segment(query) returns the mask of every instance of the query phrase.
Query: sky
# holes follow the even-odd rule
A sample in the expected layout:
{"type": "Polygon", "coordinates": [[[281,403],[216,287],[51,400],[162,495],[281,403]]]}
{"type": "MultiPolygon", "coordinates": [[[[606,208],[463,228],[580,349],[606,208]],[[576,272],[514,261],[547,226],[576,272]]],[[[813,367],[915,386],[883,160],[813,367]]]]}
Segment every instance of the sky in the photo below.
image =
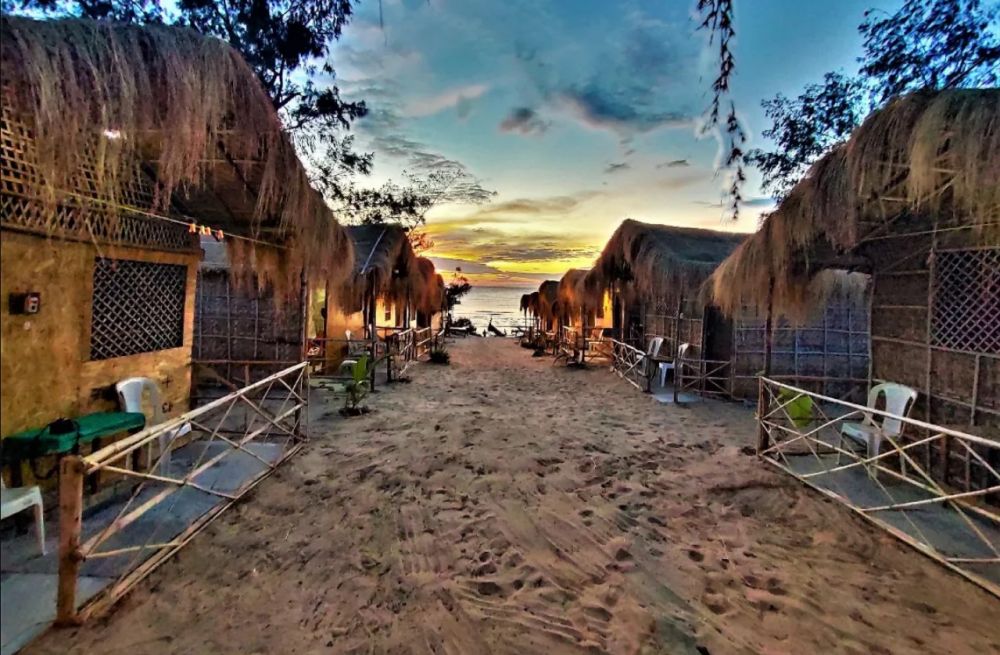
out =
{"type": "MultiPolygon", "coordinates": [[[[755,230],[761,213],[773,208],[773,201],[761,192],[759,175],[752,170],[743,197],[748,198],[739,221],[728,219],[723,206],[726,175],[718,171],[719,142],[699,130],[717,65],[704,33],[696,32],[695,0],[385,0],[373,2],[363,2],[332,53],[339,88],[347,99],[365,99],[371,112],[353,127],[358,148],[375,154],[374,172],[362,185],[378,186],[389,178],[400,182],[404,171],[419,175],[441,167],[461,167],[477,189],[495,193],[487,203],[441,203],[429,211],[426,229],[435,244],[427,253],[444,272],[459,267],[476,284],[537,286],[540,279],[557,278],[570,267],[588,267],[621,221],[628,218],[657,223],[746,232],[755,230]]],[[[769,145],[760,133],[768,125],[759,103],[777,93],[792,96],[830,70],[855,71],[862,44],[856,30],[866,8],[896,9],[899,0],[842,0],[826,2],[791,0],[737,0],[734,49],[737,65],[732,95],[753,147],[769,145]]]]}

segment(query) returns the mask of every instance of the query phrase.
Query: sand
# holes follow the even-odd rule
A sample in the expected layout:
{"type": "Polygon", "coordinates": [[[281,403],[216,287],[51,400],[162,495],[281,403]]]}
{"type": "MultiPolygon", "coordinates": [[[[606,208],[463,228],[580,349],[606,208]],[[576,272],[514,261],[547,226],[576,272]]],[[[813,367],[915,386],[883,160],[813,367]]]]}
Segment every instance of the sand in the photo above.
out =
{"type": "Polygon", "coordinates": [[[769,469],[743,452],[754,439],[752,413],[739,405],[710,402],[687,408],[661,405],[601,368],[573,370],[533,357],[510,341],[470,339],[454,344],[452,366],[416,365],[409,384],[398,384],[370,398],[373,414],[346,420],[336,415],[336,403],[314,398],[313,438],[307,448],[143,583],[109,617],[77,629],[52,632],[30,649],[30,653],[545,653],[983,653],[1000,651],[1000,602],[787,476],[769,469]]]}

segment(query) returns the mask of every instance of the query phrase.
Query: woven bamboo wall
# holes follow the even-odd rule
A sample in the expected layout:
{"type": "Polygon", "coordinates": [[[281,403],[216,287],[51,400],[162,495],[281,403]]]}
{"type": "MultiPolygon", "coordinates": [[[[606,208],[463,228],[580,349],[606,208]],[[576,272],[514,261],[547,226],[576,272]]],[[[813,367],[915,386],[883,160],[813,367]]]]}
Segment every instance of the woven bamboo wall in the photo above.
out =
{"type": "MultiPolygon", "coordinates": [[[[979,435],[1000,439],[1000,245],[954,218],[923,216],[903,216],[888,234],[870,239],[865,246],[877,267],[873,276],[872,335],[872,382],[897,382],[914,388],[920,393],[910,416],[979,435]]],[[[953,449],[947,440],[927,446],[918,446],[913,453],[936,479],[958,489],[976,489],[986,484],[989,478],[983,466],[963,449],[953,449]]],[[[920,438],[921,434],[904,434],[904,441],[920,438]]]]}
{"type": "Polygon", "coordinates": [[[872,312],[873,367],[872,376],[875,381],[894,381],[910,386],[921,392],[913,415],[943,425],[986,428],[1000,436],[1000,246],[989,245],[974,230],[924,230],[933,225],[915,218],[901,225],[899,235],[878,242],[881,265],[873,277],[874,294],[872,312]]]}
{"type": "Polygon", "coordinates": [[[644,304],[644,319],[643,323],[646,343],[653,337],[662,337],[664,341],[661,354],[676,353],[680,344],[687,343],[693,347],[688,356],[700,357],[703,337],[703,320],[704,306],[698,299],[685,299],[678,305],[679,298],[675,296],[644,304]]]}
{"type": "MultiPolygon", "coordinates": [[[[834,299],[818,315],[803,323],[794,323],[780,316],[775,322],[772,343],[771,376],[825,395],[852,401],[864,401],[867,388],[869,361],[869,332],[867,303],[862,299],[856,300],[834,299]]],[[[758,391],[757,375],[764,369],[765,325],[764,317],[749,310],[733,320],[733,397],[754,400],[758,391]]]]}
{"type": "MultiPolygon", "coordinates": [[[[198,273],[193,348],[193,360],[197,365],[206,367],[232,385],[244,386],[301,361],[303,356],[304,314],[301,299],[285,302],[281,312],[277,309],[270,290],[261,291],[254,287],[244,289],[235,287],[226,269],[203,269],[198,273]]],[[[219,388],[221,382],[210,374],[198,374],[198,397],[203,390],[219,388]]]]}

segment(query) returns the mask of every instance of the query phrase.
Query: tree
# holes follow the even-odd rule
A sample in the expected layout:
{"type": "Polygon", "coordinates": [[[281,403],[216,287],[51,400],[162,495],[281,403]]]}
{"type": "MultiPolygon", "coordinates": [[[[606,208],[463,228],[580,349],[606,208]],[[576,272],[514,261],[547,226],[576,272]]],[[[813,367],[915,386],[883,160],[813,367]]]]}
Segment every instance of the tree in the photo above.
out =
{"type": "Polygon", "coordinates": [[[450,316],[454,308],[460,304],[460,299],[470,291],[472,287],[468,279],[463,275],[460,267],[456,267],[451,280],[446,286],[445,291],[445,306],[450,320],[450,316]]]}
{"type": "Polygon", "coordinates": [[[755,148],[746,159],[762,171],[765,188],[780,198],[785,195],[815,160],[848,136],[866,115],[898,95],[924,89],[936,90],[996,85],[1000,79],[1000,39],[994,26],[999,10],[996,4],[986,5],[978,0],[908,0],[892,15],[870,9],[858,29],[863,38],[863,50],[858,75],[851,77],[838,73],[828,73],[821,84],[808,85],[794,100],[780,94],[762,104],[772,125],[762,133],[776,142],[777,150],[769,152],[755,148]]]}
{"type": "Polygon", "coordinates": [[[363,224],[376,224],[397,223],[407,228],[411,243],[417,252],[429,250],[434,244],[425,231],[426,215],[434,206],[446,202],[458,202],[477,204],[488,202],[497,192],[484,189],[460,164],[438,168],[422,176],[406,172],[402,173],[407,182],[406,186],[390,181],[375,189],[356,189],[344,195],[342,199],[345,211],[357,222],[363,224]]]}
{"type": "Polygon", "coordinates": [[[731,170],[729,191],[730,201],[729,207],[732,220],[738,220],[742,196],[742,187],[746,180],[744,168],[746,135],[737,115],[734,101],[730,98],[723,129],[722,124],[722,108],[724,97],[729,94],[731,78],[735,70],[735,58],[731,48],[731,42],[735,37],[733,0],[699,0],[697,8],[702,20],[698,29],[709,31],[709,45],[717,45],[719,52],[719,71],[712,85],[712,99],[701,129],[703,133],[719,129],[724,142],[723,166],[731,170]]]}
{"type": "Polygon", "coordinates": [[[315,181],[327,198],[342,195],[346,177],[356,173],[367,174],[371,170],[372,154],[354,152],[352,138],[345,134],[355,120],[367,114],[367,105],[362,101],[345,101],[335,83],[335,71],[329,59],[331,48],[351,19],[356,0],[229,0],[220,3],[214,0],[183,0],[168,4],[155,0],[12,0],[24,10],[39,11],[49,15],[77,15],[92,19],[137,23],[164,23],[188,26],[204,34],[219,38],[240,52],[257,75],[303,156],[315,172],[315,181]]]}
{"type": "Polygon", "coordinates": [[[779,93],[773,98],[762,102],[765,114],[772,122],[771,126],[763,131],[763,135],[780,145],[773,153],[754,148],[748,154],[748,161],[764,172],[764,190],[777,197],[782,197],[806,172],[810,164],[821,156],[834,144],[846,138],[867,112],[863,90],[858,80],[847,77],[840,73],[827,73],[822,84],[808,85],[799,97],[791,99],[779,93]]]}

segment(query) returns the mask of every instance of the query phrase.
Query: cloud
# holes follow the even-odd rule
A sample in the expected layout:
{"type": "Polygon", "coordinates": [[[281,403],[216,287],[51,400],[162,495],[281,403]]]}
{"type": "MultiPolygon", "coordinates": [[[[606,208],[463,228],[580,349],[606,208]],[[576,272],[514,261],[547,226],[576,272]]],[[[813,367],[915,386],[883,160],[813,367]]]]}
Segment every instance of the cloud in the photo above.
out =
{"type": "Polygon", "coordinates": [[[661,129],[693,129],[703,104],[698,77],[701,42],[690,37],[691,25],[685,12],[671,10],[674,20],[657,18],[636,7],[630,7],[601,29],[600,44],[581,41],[578,26],[555,18],[547,24],[550,33],[520,35],[513,56],[530,87],[522,93],[536,107],[543,105],[567,116],[587,128],[614,132],[624,143],[632,137],[661,129]]]}
{"type": "MultiPolygon", "coordinates": [[[[570,235],[563,230],[541,227],[551,223],[536,214],[512,218],[507,218],[507,211],[514,209],[543,212],[546,205],[561,209],[572,207],[574,202],[564,199],[544,199],[536,205],[531,201],[519,200],[500,203],[499,216],[490,215],[493,208],[485,207],[480,213],[486,215],[429,221],[425,229],[435,243],[431,256],[451,260],[473,261],[494,269],[522,272],[550,268],[564,270],[570,266],[588,265],[597,254],[596,240],[589,235],[570,235]]],[[[463,271],[489,273],[487,269],[463,267],[463,271]]]]}
{"type": "Polygon", "coordinates": [[[472,274],[495,274],[502,273],[501,270],[480,262],[454,258],[429,256],[438,272],[443,273],[456,270],[460,267],[463,273],[472,274]]]}
{"type": "Polygon", "coordinates": [[[467,112],[469,102],[480,97],[489,90],[489,86],[484,84],[472,84],[446,90],[434,95],[409,100],[403,108],[403,115],[409,117],[424,117],[436,114],[446,109],[455,108],[465,104],[467,112]]]}
{"type": "Polygon", "coordinates": [[[517,132],[524,135],[542,134],[548,130],[549,123],[541,119],[535,111],[528,107],[514,107],[499,125],[499,129],[504,132],[517,132]]]}
{"type": "Polygon", "coordinates": [[[670,168],[674,168],[687,167],[691,165],[687,159],[678,159],[659,163],[656,167],[657,169],[670,168]]]}
{"type": "Polygon", "coordinates": [[[608,89],[592,83],[582,88],[570,88],[560,91],[556,96],[556,103],[562,106],[581,123],[593,129],[604,129],[613,131],[624,137],[638,133],[644,133],[661,128],[679,127],[688,128],[693,127],[695,123],[694,117],[678,111],[650,111],[642,106],[638,96],[643,95],[629,91],[608,89]]]}
{"type": "Polygon", "coordinates": [[[507,221],[509,216],[527,215],[533,218],[543,215],[563,215],[575,209],[584,202],[596,196],[601,192],[591,191],[584,191],[573,195],[557,196],[538,198],[519,198],[483,206],[476,211],[471,218],[478,220],[483,218],[498,217],[504,217],[507,221]]]}
{"type": "Polygon", "coordinates": [[[686,188],[704,183],[705,178],[704,174],[697,172],[685,172],[685,173],[670,177],[664,180],[659,184],[660,188],[673,190],[677,190],[686,188]]]}
{"type": "MultiPolygon", "coordinates": [[[[741,206],[751,208],[768,208],[773,207],[776,203],[775,199],[768,197],[753,197],[741,201],[741,206]]],[[[693,203],[702,206],[716,208],[730,207],[730,203],[728,200],[712,202],[701,200],[694,200],[693,203]]]]}
{"type": "Polygon", "coordinates": [[[607,174],[612,174],[628,170],[632,167],[626,162],[620,162],[618,163],[611,163],[605,168],[604,173],[607,174]]]}

